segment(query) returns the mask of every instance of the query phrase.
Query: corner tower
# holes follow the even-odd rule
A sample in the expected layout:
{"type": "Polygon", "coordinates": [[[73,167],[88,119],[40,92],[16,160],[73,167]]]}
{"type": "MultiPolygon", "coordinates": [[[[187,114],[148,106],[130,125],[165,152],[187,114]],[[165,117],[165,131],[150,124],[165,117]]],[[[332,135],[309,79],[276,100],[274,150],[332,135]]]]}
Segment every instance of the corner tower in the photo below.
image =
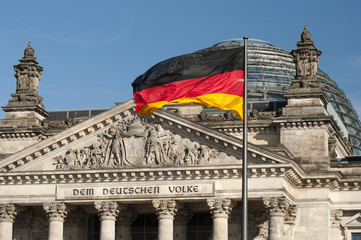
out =
{"type": "Polygon", "coordinates": [[[333,117],[328,113],[327,108],[329,101],[324,92],[321,84],[318,80],[316,75],[319,63],[318,57],[321,55],[321,51],[316,48],[311,38],[311,34],[306,25],[301,35],[301,40],[297,44],[297,49],[292,50],[293,61],[296,68],[295,79],[291,81],[289,91],[283,94],[287,100],[287,104],[282,110],[282,116],[275,120],[281,124],[280,137],[280,141],[300,162],[305,168],[316,169],[322,169],[329,168],[330,162],[352,154],[350,146],[333,117]]]}
{"type": "Polygon", "coordinates": [[[34,50],[31,46],[31,42],[29,42],[28,46],[24,51],[24,57],[20,59],[20,63],[14,66],[16,81],[16,93],[11,94],[12,97],[9,101],[7,105],[1,108],[6,112],[6,117],[2,120],[0,120],[0,141],[2,141],[0,148],[0,154],[7,153],[14,153],[36,142],[44,137],[43,126],[43,120],[49,116],[49,113],[46,111],[42,102],[43,98],[39,96],[38,91],[39,83],[43,69],[38,63],[34,54],[34,50]]]}

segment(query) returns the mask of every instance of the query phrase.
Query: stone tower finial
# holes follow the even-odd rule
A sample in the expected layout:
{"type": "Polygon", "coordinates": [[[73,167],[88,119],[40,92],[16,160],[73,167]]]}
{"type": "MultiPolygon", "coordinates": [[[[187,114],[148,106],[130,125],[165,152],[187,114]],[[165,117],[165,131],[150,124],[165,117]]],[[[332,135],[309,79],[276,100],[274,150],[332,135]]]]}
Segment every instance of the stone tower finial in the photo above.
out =
{"type": "Polygon", "coordinates": [[[311,41],[311,37],[312,35],[310,31],[308,31],[307,26],[306,24],[304,27],[303,33],[302,31],[301,36],[301,41],[305,42],[306,41],[311,41]]]}
{"type": "MultiPolygon", "coordinates": [[[[296,74],[295,79],[299,80],[303,80],[302,84],[305,87],[321,87],[318,83],[311,81],[316,81],[317,78],[316,75],[318,68],[319,62],[318,58],[322,52],[315,47],[313,41],[311,41],[311,32],[307,28],[306,24],[303,31],[301,34],[301,40],[297,44],[297,49],[293,50],[292,51],[293,60],[296,65],[296,74]],[[303,81],[307,79],[307,82],[303,81]]],[[[290,87],[296,87],[298,88],[302,86],[295,85],[290,87]]]]}
{"type": "Polygon", "coordinates": [[[24,51],[24,58],[32,58],[36,59],[34,56],[34,50],[31,46],[31,41],[28,42],[28,46],[24,51]]]}
{"type": "MultiPolygon", "coordinates": [[[[28,111],[32,111],[36,112],[36,121],[35,125],[39,126],[41,120],[49,116],[49,113],[45,111],[44,106],[42,102],[43,98],[38,95],[39,82],[41,79],[41,75],[43,68],[39,65],[34,56],[34,50],[31,46],[31,42],[29,42],[27,47],[24,51],[24,57],[18,60],[20,63],[14,66],[16,82],[16,93],[10,95],[13,97],[9,100],[8,105],[2,107],[5,112],[14,114],[9,119],[15,119],[15,113],[17,113],[21,116],[20,112],[28,111]]],[[[15,123],[11,126],[21,126],[22,123],[15,123]]]]}

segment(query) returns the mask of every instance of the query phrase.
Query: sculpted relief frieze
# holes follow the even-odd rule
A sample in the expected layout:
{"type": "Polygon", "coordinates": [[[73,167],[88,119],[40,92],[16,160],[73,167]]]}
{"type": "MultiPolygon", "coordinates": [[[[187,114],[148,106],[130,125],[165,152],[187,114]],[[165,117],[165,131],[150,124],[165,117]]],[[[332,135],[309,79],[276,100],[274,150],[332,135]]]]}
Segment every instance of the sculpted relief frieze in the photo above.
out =
{"type": "Polygon", "coordinates": [[[68,149],[63,155],[59,155],[54,158],[56,169],[68,170],[69,169],[91,169],[114,168],[122,168],[136,166],[168,166],[191,165],[209,164],[210,161],[214,162],[221,158],[226,159],[233,158],[221,153],[217,150],[182,137],[169,131],[164,129],[160,124],[151,123],[134,115],[131,115],[97,135],[97,141],[85,147],[73,148],[68,149]]]}

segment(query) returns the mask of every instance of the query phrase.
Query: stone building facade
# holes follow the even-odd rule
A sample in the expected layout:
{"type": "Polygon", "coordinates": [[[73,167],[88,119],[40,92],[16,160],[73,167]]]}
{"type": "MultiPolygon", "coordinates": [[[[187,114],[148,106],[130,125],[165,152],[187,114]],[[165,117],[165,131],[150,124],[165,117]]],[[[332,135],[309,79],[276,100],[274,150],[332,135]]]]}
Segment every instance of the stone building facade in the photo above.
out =
{"type": "MultiPolygon", "coordinates": [[[[139,239],[180,240],[190,239],[239,240],[241,236],[242,168],[242,122],[231,113],[226,112],[216,115],[209,115],[199,112],[199,107],[171,106],[146,117],[136,114],[133,100],[122,103],[111,109],[84,121],[67,120],[62,122],[47,121],[49,114],[45,109],[38,91],[38,85],[42,69],[36,60],[30,42],[19,64],[15,66],[17,87],[7,106],[2,107],[7,116],[0,123],[0,240],[20,239],[25,240],[82,240],[139,239]]],[[[315,48],[309,32],[305,28],[297,48],[292,51],[297,69],[295,79],[286,95],[287,105],[277,112],[263,112],[253,111],[248,114],[248,173],[249,239],[262,240],[287,240],[296,239],[325,240],[358,239],[361,233],[361,165],[352,155],[350,145],[334,119],[325,108],[328,100],[315,76],[321,52],[315,48]]]]}

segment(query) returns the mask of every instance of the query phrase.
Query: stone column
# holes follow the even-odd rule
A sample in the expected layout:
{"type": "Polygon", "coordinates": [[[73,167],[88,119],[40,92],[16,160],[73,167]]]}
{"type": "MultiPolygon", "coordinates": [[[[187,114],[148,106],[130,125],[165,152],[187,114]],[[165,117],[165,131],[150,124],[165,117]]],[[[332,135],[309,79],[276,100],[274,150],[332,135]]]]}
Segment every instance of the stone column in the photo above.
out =
{"type": "Polygon", "coordinates": [[[174,220],[174,229],[173,240],[186,240],[187,238],[187,223],[190,218],[192,218],[193,214],[191,210],[187,208],[182,208],[178,210],[174,220]]]}
{"type": "Polygon", "coordinates": [[[232,209],[230,206],[231,202],[229,198],[214,198],[210,199],[207,199],[208,206],[210,207],[213,221],[213,240],[227,240],[228,238],[228,218],[230,213],[232,209]]]}
{"type": "Polygon", "coordinates": [[[119,209],[119,216],[116,222],[116,240],[128,240],[130,239],[131,231],[131,224],[134,220],[136,217],[136,213],[131,209],[130,209],[126,206],[120,206],[119,209]]]}
{"type": "Polygon", "coordinates": [[[174,217],[177,211],[176,207],[176,203],[175,200],[153,200],[153,205],[156,210],[157,218],[158,216],[158,240],[173,240],[173,223],[174,217]]]}
{"type": "Polygon", "coordinates": [[[94,203],[95,207],[98,211],[98,215],[100,219],[101,223],[100,236],[100,240],[114,240],[115,238],[115,222],[117,218],[119,213],[118,206],[117,202],[113,201],[99,201],[94,203]]]}
{"type": "MultiPolygon", "coordinates": [[[[285,235],[284,231],[285,217],[289,210],[293,210],[292,211],[295,215],[295,210],[293,206],[290,209],[290,204],[283,195],[280,197],[274,197],[264,198],[263,201],[265,206],[269,213],[269,239],[272,240],[284,240],[284,235],[285,235]]],[[[295,216],[296,215],[292,216],[294,222],[294,220],[295,216]]]]}
{"type": "Polygon", "coordinates": [[[13,225],[15,218],[17,214],[17,210],[13,203],[3,203],[1,204],[0,205],[0,240],[10,240],[12,239],[13,225]]]}
{"type": "Polygon", "coordinates": [[[64,221],[67,215],[66,206],[63,202],[52,202],[48,203],[43,203],[43,207],[46,212],[49,222],[49,228],[48,239],[55,240],[63,240],[63,227],[64,221]]]}

